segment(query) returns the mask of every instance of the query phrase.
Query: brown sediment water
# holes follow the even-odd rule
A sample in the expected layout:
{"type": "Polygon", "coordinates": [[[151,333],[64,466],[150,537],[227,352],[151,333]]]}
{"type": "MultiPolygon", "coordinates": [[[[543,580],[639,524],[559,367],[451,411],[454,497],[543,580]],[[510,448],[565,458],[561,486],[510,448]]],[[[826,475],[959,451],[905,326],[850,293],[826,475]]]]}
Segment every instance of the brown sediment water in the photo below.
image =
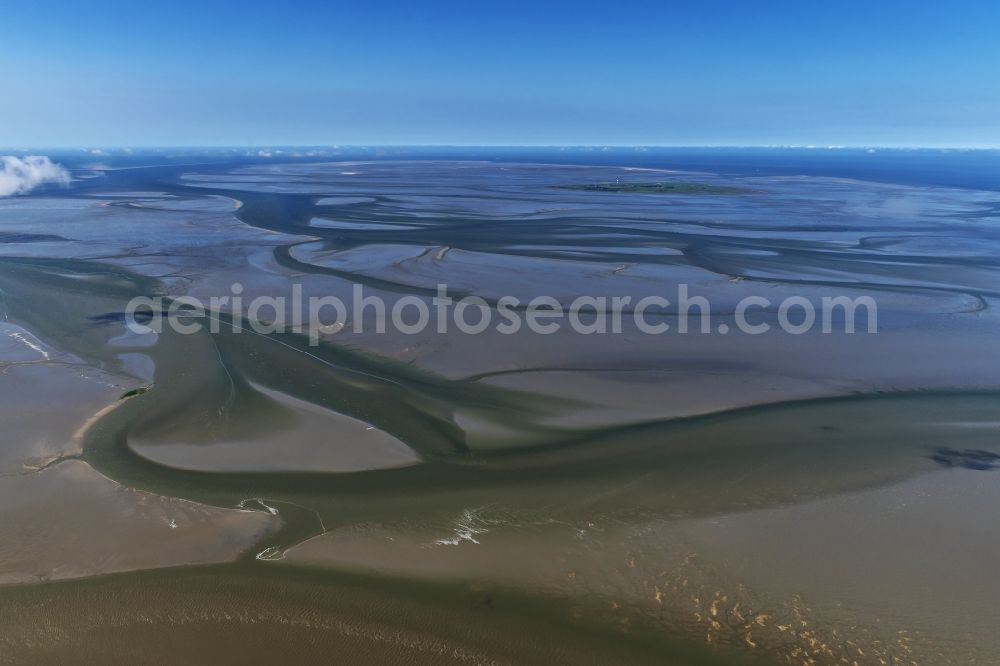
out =
{"type": "Polygon", "coordinates": [[[58,663],[70,655],[96,663],[228,655],[242,663],[336,658],[354,663],[708,662],[731,657],[780,663],[981,662],[1000,649],[986,621],[994,591],[983,573],[1000,550],[1000,534],[989,526],[998,444],[1000,359],[984,351],[995,337],[993,260],[969,251],[994,240],[979,222],[990,195],[827,180],[746,182],[753,195],[664,197],[552,189],[578,171],[556,167],[390,163],[363,167],[347,187],[331,183],[331,165],[301,165],[165,177],[153,187],[122,175],[120,190],[17,203],[0,224],[15,227],[34,214],[68,243],[42,239],[0,260],[5,332],[0,391],[11,440],[3,452],[4,553],[0,595],[4,622],[1,660],[58,663]],[[501,295],[648,294],[686,280],[719,305],[722,322],[745,295],[877,294],[880,304],[879,335],[652,336],[502,335],[336,333],[314,348],[303,335],[232,330],[233,313],[212,313],[225,324],[218,333],[128,335],[120,315],[133,295],[208,295],[236,277],[253,294],[285,294],[294,281],[311,294],[347,294],[354,281],[387,298],[430,297],[440,280],[492,302],[501,295]],[[121,232],[142,224],[158,229],[143,249],[122,241],[121,232]],[[888,195],[916,203],[909,218],[873,205],[888,195]]]}

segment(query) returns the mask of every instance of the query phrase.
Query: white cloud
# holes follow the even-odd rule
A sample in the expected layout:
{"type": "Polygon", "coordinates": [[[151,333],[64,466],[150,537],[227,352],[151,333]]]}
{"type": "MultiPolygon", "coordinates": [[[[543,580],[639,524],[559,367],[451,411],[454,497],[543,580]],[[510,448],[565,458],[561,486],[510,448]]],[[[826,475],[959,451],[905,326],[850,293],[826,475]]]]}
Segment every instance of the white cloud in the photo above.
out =
{"type": "Polygon", "coordinates": [[[64,185],[70,183],[70,176],[68,171],[60,165],[52,162],[47,156],[26,156],[22,158],[11,156],[1,156],[0,161],[0,197],[22,194],[26,193],[43,183],[59,183],[64,185]]]}

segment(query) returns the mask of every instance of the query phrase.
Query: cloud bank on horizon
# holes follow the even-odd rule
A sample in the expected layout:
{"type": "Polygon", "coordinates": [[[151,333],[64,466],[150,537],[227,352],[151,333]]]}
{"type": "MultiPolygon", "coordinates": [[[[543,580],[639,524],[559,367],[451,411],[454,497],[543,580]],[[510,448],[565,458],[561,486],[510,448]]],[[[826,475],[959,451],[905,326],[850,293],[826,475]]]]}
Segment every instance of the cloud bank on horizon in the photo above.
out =
{"type": "Polygon", "coordinates": [[[24,194],[44,183],[57,183],[65,185],[69,184],[70,178],[69,172],[62,166],[53,162],[47,156],[26,156],[22,158],[14,156],[1,156],[0,161],[0,197],[24,194]]]}

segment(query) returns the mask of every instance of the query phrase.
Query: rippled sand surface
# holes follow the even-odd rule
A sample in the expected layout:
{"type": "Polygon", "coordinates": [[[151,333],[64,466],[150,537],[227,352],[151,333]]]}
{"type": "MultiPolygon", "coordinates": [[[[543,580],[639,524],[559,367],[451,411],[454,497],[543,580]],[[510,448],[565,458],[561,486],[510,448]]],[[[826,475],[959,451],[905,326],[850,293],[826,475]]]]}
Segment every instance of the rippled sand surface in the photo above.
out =
{"type": "MultiPolygon", "coordinates": [[[[5,433],[0,469],[0,661],[47,663],[205,662],[220,655],[233,662],[468,663],[989,663],[1000,647],[990,621],[997,592],[989,570],[1000,555],[1000,532],[992,526],[1000,461],[1000,355],[996,355],[1000,195],[983,190],[891,184],[832,177],[689,174],[614,167],[460,161],[369,161],[121,169],[63,190],[0,201],[0,413],[5,433]],[[434,332],[377,334],[371,312],[326,333],[317,348],[295,333],[211,332],[137,335],[126,330],[122,313],[130,297],[226,296],[236,281],[253,296],[336,295],[349,302],[355,283],[391,303],[414,296],[429,303],[439,282],[495,305],[498,298],[674,295],[680,282],[712,302],[711,334],[645,335],[628,316],[614,335],[434,332]],[[878,302],[878,333],[730,334],[740,298],[871,296],[878,302]],[[677,179],[748,190],[741,195],[608,193],[566,189],[563,185],[677,179]]],[[[229,325],[240,315],[223,309],[213,314],[229,325]]],[[[676,308],[658,318],[676,326],[676,308]]],[[[774,307],[761,320],[777,324],[774,307]]]]}

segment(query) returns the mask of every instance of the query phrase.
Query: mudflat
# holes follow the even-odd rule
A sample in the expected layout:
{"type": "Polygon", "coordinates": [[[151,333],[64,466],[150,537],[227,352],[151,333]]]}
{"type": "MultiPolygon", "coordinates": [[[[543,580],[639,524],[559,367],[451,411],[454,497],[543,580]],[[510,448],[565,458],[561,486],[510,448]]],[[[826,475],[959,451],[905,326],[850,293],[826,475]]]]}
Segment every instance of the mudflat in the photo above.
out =
{"type": "Polygon", "coordinates": [[[724,175],[664,168],[504,161],[479,160],[255,161],[117,169],[73,186],[0,201],[0,409],[6,434],[0,457],[0,661],[63,664],[68,657],[123,664],[158,653],[165,664],[222,651],[244,664],[279,660],[432,663],[970,663],[1000,652],[991,621],[1000,531],[992,527],[1000,459],[1000,357],[996,353],[1000,195],[973,185],[880,182],[867,175],[757,175],[732,168],[724,175]],[[358,286],[385,304],[433,304],[441,285],[496,316],[513,297],[512,316],[541,296],[569,309],[579,297],[618,299],[619,331],[448,330],[378,330],[378,308],[351,310],[346,321],[327,320],[315,338],[297,328],[309,312],[270,307],[252,317],[231,299],[335,297],[350,305],[358,286]],[[843,315],[796,334],[782,329],[778,302],[868,297],[877,304],[876,332],[862,319],[850,334],[843,315]],[[202,300],[222,296],[229,304],[181,321],[207,324],[195,332],[132,330],[126,316],[131,299],[202,300]],[[712,306],[682,333],[678,287],[712,306]],[[671,301],[647,312],[654,334],[636,317],[638,301],[658,295],[671,301]],[[753,323],[767,332],[742,332],[740,307],[754,298],[753,323]]]}

